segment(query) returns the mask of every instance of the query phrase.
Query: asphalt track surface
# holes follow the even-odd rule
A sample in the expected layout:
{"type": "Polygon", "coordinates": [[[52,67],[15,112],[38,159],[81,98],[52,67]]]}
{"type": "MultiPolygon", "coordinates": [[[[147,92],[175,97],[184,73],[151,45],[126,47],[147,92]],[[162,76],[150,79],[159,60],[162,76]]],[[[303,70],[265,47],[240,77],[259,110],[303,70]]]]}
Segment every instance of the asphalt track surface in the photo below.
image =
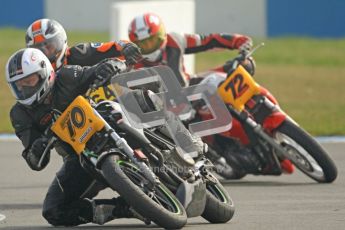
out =
{"type": "MultiPolygon", "coordinates": [[[[217,229],[263,230],[276,229],[280,230],[307,229],[317,230],[332,229],[345,230],[345,143],[331,143],[323,145],[337,164],[339,174],[337,180],[331,184],[318,184],[301,173],[297,172],[292,175],[283,175],[278,177],[270,176],[248,176],[239,181],[223,181],[235,203],[236,207],[235,215],[231,221],[225,224],[210,224],[201,218],[190,218],[184,229],[212,230],[217,229]]],[[[50,182],[61,164],[61,159],[57,156],[53,155],[50,163],[46,169],[40,172],[31,171],[21,157],[21,144],[16,141],[0,141],[0,229],[55,229],[46,222],[41,215],[42,202],[50,182]]],[[[118,219],[101,226],[91,224],[75,227],[72,229],[160,229],[155,224],[148,226],[135,219],[118,219]]],[[[111,190],[105,190],[98,197],[109,198],[114,195],[111,190]]]]}

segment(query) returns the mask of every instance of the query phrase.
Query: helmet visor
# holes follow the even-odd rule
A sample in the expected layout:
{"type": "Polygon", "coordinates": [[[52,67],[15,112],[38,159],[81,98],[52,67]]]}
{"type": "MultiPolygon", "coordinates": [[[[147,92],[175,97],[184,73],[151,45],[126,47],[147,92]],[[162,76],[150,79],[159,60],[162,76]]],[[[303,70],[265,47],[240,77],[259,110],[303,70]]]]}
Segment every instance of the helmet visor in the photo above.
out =
{"type": "Polygon", "coordinates": [[[148,38],[141,40],[134,41],[141,49],[142,54],[148,54],[153,52],[157,50],[158,49],[162,48],[163,45],[165,45],[166,35],[164,30],[162,29],[160,29],[157,33],[153,35],[148,38]]]}
{"type": "Polygon", "coordinates": [[[54,63],[60,55],[64,48],[64,46],[66,42],[65,38],[61,35],[59,34],[51,38],[47,39],[42,42],[33,44],[34,45],[32,45],[28,47],[40,49],[48,58],[51,63],[54,63]]]}
{"type": "Polygon", "coordinates": [[[23,100],[27,99],[31,97],[39,91],[44,83],[44,81],[42,78],[40,73],[34,73],[28,76],[17,80],[10,83],[13,91],[15,95],[18,100],[23,100]]]}

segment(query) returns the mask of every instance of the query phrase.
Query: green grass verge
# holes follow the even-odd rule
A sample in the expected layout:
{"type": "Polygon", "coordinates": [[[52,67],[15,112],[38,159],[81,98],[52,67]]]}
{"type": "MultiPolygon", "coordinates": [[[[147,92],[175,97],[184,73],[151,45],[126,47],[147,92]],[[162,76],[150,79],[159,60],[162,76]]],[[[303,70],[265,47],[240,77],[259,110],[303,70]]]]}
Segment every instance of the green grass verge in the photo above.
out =
{"type": "MultiPolygon", "coordinates": [[[[294,38],[278,38],[280,39],[254,40],[255,43],[266,42],[265,46],[257,51],[254,55],[257,65],[255,77],[258,83],[269,89],[277,98],[282,108],[303,127],[314,135],[345,135],[345,123],[343,118],[345,114],[345,91],[343,87],[345,83],[345,39],[328,39],[294,38]]],[[[12,53],[24,46],[25,31],[14,29],[0,29],[0,35],[2,39],[0,46],[0,96],[1,100],[0,107],[0,132],[13,132],[9,119],[9,110],[14,101],[5,80],[4,69],[7,60],[12,53]]],[[[196,71],[200,72],[222,64],[237,53],[228,50],[220,52],[205,52],[196,55],[196,71]]],[[[90,41],[97,42],[109,40],[107,33],[90,33],[68,32],[69,44],[73,45],[77,43],[90,41]]]]}

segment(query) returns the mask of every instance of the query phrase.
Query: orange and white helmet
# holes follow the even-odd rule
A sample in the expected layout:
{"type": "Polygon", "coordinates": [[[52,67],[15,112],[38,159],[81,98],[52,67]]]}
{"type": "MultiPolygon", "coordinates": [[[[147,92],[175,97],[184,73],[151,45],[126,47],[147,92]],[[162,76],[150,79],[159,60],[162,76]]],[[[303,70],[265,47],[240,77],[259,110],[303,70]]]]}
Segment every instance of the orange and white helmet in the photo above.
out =
{"type": "Polygon", "coordinates": [[[129,39],[139,47],[140,47],[144,58],[152,62],[156,62],[162,57],[162,53],[165,48],[167,41],[167,36],[164,24],[163,24],[161,19],[158,15],[151,13],[147,13],[135,17],[132,21],[129,26],[128,33],[129,39]]]}
{"type": "Polygon", "coordinates": [[[63,64],[67,47],[67,36],[65,31],[63,27],[57,21],[50,19],[39,19],[34,22],[28,27],[25,38],[26,42],[26,46],[32,48],[38,48],[47,56],[55,70],[59,69],[63,64]]]}

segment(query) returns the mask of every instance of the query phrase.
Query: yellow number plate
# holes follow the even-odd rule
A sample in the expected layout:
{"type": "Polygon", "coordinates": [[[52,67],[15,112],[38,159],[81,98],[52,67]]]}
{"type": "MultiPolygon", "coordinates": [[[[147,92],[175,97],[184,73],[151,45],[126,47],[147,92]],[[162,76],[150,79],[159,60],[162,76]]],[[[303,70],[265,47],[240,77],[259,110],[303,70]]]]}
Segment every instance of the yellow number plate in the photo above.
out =
{"type": "Polygon", "coordinates": [[[116,97],[111,87],[111,85],[107,85],[109,86],[104,86],[100,87],[90,95],[93,101],[95,101],[97,103],[104,100],[112,100],[112,101],[116,99],[116,97]]]}
{"type": "Polygon", "coordinates": [[[240,111],[244,110],[244,106],[249,99],[253,97],[253,95],[260,93],[259,86],[254,80],[248,72],[242,66],[238,66],[238,68],[220,85],[218,89],[218,93],[221,97],[225,103],[230,104],[236,109],[240,111]]]}
{"type": "Polygon", "coordinates": [[[72,146],[75,151],[79,154],[85,149],[85,145],[88,140],[93,136],[93,134],[100,130],[104,127],[104,121],[95,114],[93,109],[87,100],[83,96],[78,96],[67,108],[61,115],[53,125],[51,129],[59,138],[68,143],[72,146]]]}

